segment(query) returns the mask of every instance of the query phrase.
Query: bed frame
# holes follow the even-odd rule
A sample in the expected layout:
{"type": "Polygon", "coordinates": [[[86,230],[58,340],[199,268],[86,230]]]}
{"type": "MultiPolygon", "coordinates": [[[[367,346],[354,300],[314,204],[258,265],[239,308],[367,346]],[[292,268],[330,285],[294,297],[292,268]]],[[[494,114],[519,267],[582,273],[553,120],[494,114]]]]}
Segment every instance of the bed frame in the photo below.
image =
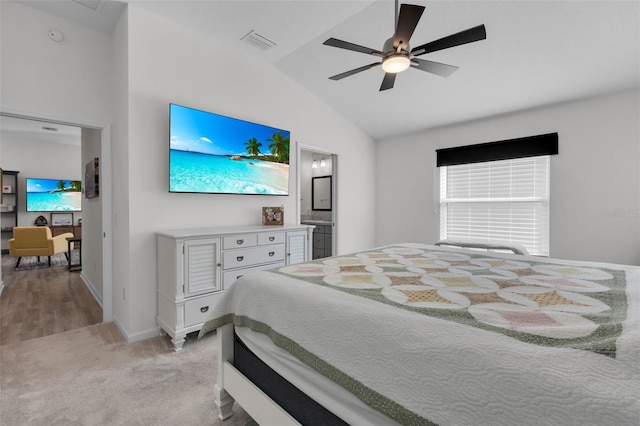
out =
{"type": "Polygon", "coordinates": [[[233,324],[227,324],[217,329],[219,342],[218,355],[218,376],[214,391],[215,403],[219,410],[218,417],[223,420],[232,416],[232,407],[235,400],[258,424],[299,425],[308,424],[346,426],[345,422],[305,394],[273,370],[248,349],[234,333],[233,324]]]}

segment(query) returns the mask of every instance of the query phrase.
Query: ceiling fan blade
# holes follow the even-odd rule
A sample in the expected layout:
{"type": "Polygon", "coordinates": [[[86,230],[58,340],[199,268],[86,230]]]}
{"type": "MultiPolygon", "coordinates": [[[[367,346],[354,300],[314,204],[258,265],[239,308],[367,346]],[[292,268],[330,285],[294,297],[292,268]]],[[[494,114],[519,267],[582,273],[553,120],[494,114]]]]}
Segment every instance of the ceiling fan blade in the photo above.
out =
{"type": "Polygon", "coordinates": [[[395,73],[385,73],[382,83],[380,87],[379,91],[382,91],[387,90],[393,88],[395,80],[397,74],[395,73]]]}
{"type": "Polygon", "coordinates": [[[441,63],[432,61],[424,60],[415,58],[411,58],[411,67],[414,68],[431,73],[444,77],[448,77],[460,68],[459,67],[441,63]]]}
{"type": "Polygon", "coordinates": [[[322,44],[329,46],[340,48],[367,54],[376,55],[383,57],[384,55],[382,52],[369,48],[348,42],[333,38],[330,38],[322,44]]]}
{"type": "Polygon", "coordinates": [[[417,56],[436,51],[469,43],[486,39],[486,31],[484,25],[480,25],[475,27],[459,32],[432,42],[427,43],[412,49],[411,54],[417,56]]]}
{"type": "Polygon", "coordinates": [[[369,69],[373,67],[382,64],[379,62],[378,62],[367,65],[348,71],[329,77],[329,79],[336,81],[341,79],[355,74],[369,69]]]}
{"type": "Polygon", "coordinates": [[[405,50],[414,31],[420,19],[425,7],[417,5],[402,4],[399,13],[393,45],[396,49],[401,42],[405,46],[405,50]]]}

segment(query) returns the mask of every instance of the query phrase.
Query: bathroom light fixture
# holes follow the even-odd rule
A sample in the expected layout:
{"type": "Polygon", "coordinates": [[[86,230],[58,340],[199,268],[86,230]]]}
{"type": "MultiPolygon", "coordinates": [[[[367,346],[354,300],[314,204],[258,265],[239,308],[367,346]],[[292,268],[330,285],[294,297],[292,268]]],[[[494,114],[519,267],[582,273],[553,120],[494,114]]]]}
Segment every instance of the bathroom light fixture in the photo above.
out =
{"type": "Polygon", "coordinates": [[[317,160],[313,160],[312,164],[312,168],[316,168],[318,167],[318,163],[317,160]]]}
{"type": "Polygon", "coordinates": [[[320,167],[324,167],[326,166],[326,162],[324,158],[322,158],[320,162],[320,167]]]}

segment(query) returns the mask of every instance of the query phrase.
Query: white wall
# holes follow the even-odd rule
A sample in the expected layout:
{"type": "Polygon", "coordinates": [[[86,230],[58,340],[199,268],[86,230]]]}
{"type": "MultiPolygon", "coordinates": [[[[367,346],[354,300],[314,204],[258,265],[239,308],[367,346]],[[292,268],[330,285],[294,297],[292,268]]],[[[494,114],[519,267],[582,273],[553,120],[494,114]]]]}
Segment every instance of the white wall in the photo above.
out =
{"type": "Polygon", "coordinates": [[[130,321],[129,313],[131,309],[130,300],[125,297],[129,287],[129,255],[130,251],[129,240],[129,184],[130,180],[129,169],[129,129],[128,125],[129,109],[129,84],[128,13],[125,9],[113,34],[112,45],[112,83],[113,102],[112,149],[112,187],[113,263],[112,279],[113,311],[114,320],[119,326],[125,335],[129,335],[128,325],[130,321]]]}
{"type": "Polygon", "coordinates": [[[110,95],[109,77],[110,73],[109,35],[13,2],[1,1],[0,6],[0,50],[2,57],[1,66],[0,97],[2,109],[7,110],[34,113],[41,117],[66,119],[84,123],[109,123],[110,95]],[[66,35],[62,43],[53,43],[47,36],[49,28],[58,28],[66,35]]]}
{"type": "MultiPolygon", "coordinates": [[[[348,165],[339,171],[341,190],[339,220],[342,231],[338,237],[343,253],[369,247],[373,244],[374,216],[374,143],[369,137],[273,67],[253,59],[252,55],[231,50],[210,39],[151,14],[130,3],[127,18],[128,99],[118,106],[129,109],[125,124],[118,115],[114,126],[126,125],[126,154],[120,158],[125,145],[119,141],[114,158],[114,167],[126,167],[128,191],[128,261],[115,260],[129,275],[120,277],[127,283],[127,319],[129,336],[141,335],[155,330],[156,300],[156,232],[163,229],[216,226],[260,224],[261,206],[284,205],[286,223],[296,223],[296,174],[295,153],[291,155],[290,196],[268,196],[168,193],[169,102],[175,103],[290,130],[293,149],[297,142],[328,148],[339,153],[341,164],[348,165]],[[356,169],[347,166],[356,162],[361,165],[356,169]]],[[[114,182],[114,191],[120,186],[114,182]]]]}
{"type": "Polygon", "coordinates": [[[434,189],[435,149],[494,141],[554,132],[559,132],[559,155],[551,157],[551,215],[550,256],[558,258],[598,261],[640,265],[640,93],[635,91],[536,109],[452,126],[429,130],[421,133],[377,142],[377,157],[376,244],[412,241],[432,243],[439,239],[438,193],[434,189]]]}
{"type": "Polygon", "coordinates": [[[311,216],[311,209],[312,205],[311,200],[311,184],[313,173],[312,165],[313,157],[312,152],[301,149],[299,170],[300,182],[300,214],[301,218],[311,216]]]}
{"type": "MultiPolygon", "coordinates": [[[[83,195],[82,202],[82,207],[85,218],[82,225],[82,250],[83,262],[81,275],[94,295],[99,301],[102,306],[104,293],[102,275],[103,277],[103,257],[102,242],[103,238],[102,225],[102,202],[104,195],[100,196],[100,187],[98,183],[98,196],[90,199],[83,195]]],[[[98,157],[101,165],[101,131],[94,129],[82,129],[81,133],[82,145],[81,155],[82,179],[85,190],[87,186],[86,175],[86,165],[98,157]]],[[[100,175],[100,169],[98,169],[98,178],[100,175]]]]}

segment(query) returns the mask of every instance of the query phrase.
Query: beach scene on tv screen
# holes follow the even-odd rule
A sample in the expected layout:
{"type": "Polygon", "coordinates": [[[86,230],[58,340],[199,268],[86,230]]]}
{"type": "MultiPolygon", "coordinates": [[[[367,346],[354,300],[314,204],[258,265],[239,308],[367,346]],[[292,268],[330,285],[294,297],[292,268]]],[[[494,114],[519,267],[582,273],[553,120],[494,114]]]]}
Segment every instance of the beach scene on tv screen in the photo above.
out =
{"type": "Polygon", "coordinates": [[[38,179],[28,178],[26,181],[26,201],[26,211],[81,211],[81,181],[49,179],[38,179]]]}
{"type": "Polygon", "coordinates": [[[290,131],[284,130],[171,104],[170,142],[170,192],[228,193],[239,194],[288,195],[289,171],[290,131]]]}

